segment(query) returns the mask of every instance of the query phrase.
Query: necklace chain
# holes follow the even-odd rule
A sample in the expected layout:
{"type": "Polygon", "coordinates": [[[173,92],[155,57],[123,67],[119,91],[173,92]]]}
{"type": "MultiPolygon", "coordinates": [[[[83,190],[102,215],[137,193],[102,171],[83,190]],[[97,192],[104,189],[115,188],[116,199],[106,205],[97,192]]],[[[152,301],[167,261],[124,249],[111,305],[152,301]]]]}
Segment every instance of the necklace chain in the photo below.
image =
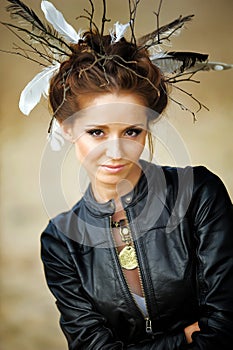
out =
{"type": "Polygon", "coordinates": [[[114,227],[117,228],[123,225],[127,225],[127,220],[126,219],[122,219],[118,221],[111,221],[111,225],[114,229],[114,227]]]}
{"type": "Polygon", "coordinates": [[[112,227],[119,228],[120,230],[120,234],[122,241],[128,245],[132,242],[131,234],[128,223],[126,219],[123,219],[119,221],[112,222],[112,227]]]}
{"type": "Polygon", "coordinates": [[[112,221],[111,223],[111,227],[114,228],[119,228],[120,230],[121,241],[127,245],[120,251],[119,256],[120,263],[122,267],[128,270],[130,270],[134,269],[138,266],[136,254],[131,235],[129,224],[127,219],[123,219],[119,221],[112,221]]]}

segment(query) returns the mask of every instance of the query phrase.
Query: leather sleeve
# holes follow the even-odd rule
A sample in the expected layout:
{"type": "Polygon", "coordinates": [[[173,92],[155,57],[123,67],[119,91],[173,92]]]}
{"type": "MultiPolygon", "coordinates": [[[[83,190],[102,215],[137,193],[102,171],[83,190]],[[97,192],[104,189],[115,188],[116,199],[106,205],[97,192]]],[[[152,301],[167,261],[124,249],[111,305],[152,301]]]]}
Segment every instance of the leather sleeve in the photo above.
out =
{"type": "Polygon", "coordinates": [[[106,322],[104,317],[95,311],[94,307],[82,289],[81,283],[66,243],[66,239],[63,235],[58,233],[55,226],[51,222],[41,236],[41,254],[44,265],[46,279],[49,287],[56,299],[56,303],[61,315],[60,320],[61,327],[67,339],[70,350],[116,350],[120,349],[139,350],[178,350],[180,345],[184,340],[184,333],[161,337],[153,341],[145,342],[135,345],[127,346],[115,339],[110,329],[106,327],[106,322]]]}
{"type": "Polygon", "coordinates": [[[123,349],[122,343],[114,340],[112,333],[109,329],[105,327],[105,318],[95,311],[91,302],[84,293],[72,259],[69,252],[64,238],[56,232],[56,229],[51,222],[41,236],[41,256],[44,264],[45,274],[48,286],[56,299],[56,304],[61,314],[60,321],[60,325],[67,339],[70,350],[87,350],[91,349],[100,350],[114,350],[123,349]]]}
{"type": "Polygon", "coordinates": [[[202,331],[193,333],[193,342],[183,348],[185,349],[200,350],[228,350],[232,348],[233,344],[233,211],[231,201],[223,184],[219,178],[203,167],[198,167],[194,179],[198,179],[196,188],[194,193],[192,210],[195,234],[197,242],[197,279],[199,288],[198,292],[200,300],[200,313],[199,326],[202,331]]]}
{"type": "Polygon", "coordinates": [[[184,332],[181,332],[176,334],[163,336],[156,338],[156,340],[151,341],[143,343],[141,343],[127,347],[128,350],[179,350],[186,344],[187,344],[184,332]]]}

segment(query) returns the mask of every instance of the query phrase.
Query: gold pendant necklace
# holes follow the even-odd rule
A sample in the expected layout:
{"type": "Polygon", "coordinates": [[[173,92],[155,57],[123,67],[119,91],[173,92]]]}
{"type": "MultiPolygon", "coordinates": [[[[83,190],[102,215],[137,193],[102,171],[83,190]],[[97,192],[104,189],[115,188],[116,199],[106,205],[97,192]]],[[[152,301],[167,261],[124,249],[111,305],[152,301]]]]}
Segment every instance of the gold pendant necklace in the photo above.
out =
{"type": "Polygon", "coordinates": [[[132,270],[138,267],[137,259],[136,254],[134,247],[128,245],[124,247],[119,254],[119,258],[121,266],[126,269],[128,270],[132,270]]]}
{"type": "Polygon", "coordinates": [[[123,219],[118,222],[112,222],[112,227],[115,227],[120,229],[120,233],[122,241],[122,242],[126,243],[126,246],[120,251],[119,256],[119,260],[122,267],[123,268],[128,270],[132,270],[138,267],[138,265],[136,253],[134,246],[132,245],[132,241],[131,234],[128,222],[126,222],[128,221],[123,219]]]}

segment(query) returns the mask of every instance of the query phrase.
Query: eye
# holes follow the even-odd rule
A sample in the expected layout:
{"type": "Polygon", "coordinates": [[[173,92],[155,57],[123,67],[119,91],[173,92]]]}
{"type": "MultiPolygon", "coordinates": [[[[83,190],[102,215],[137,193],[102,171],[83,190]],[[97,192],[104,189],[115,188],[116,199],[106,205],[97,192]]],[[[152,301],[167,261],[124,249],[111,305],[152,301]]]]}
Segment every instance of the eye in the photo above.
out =
{"type": "Polygon", "coordinates": [[[100,137],[104,135],[104,134],[103,130],[99,129],[90,129],[92,130],[88,130],[87,133],[94,137],[100,137]]]}
{"type": "Polygon", "coordinates": [[[142,129],[138,128],[137,128],[131,128],[125,131],[126,135],[126,136],[133,137],[137,137],[140,133],[141,135],[142,129]]]}

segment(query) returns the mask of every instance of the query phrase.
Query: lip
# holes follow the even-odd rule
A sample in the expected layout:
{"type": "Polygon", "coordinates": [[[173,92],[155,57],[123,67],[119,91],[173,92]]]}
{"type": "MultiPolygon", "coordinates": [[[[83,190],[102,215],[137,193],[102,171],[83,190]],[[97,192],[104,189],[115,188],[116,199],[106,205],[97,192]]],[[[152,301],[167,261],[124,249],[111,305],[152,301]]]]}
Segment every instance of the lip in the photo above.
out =
{"type": "Polygon", "coordinates": [[[115,174],[121,171],[122,171],[125,166],[126,165],[122,165],[120,164],[118,165],[102,165],[101,167],[105,170],[110,173],[115,174]]]}

